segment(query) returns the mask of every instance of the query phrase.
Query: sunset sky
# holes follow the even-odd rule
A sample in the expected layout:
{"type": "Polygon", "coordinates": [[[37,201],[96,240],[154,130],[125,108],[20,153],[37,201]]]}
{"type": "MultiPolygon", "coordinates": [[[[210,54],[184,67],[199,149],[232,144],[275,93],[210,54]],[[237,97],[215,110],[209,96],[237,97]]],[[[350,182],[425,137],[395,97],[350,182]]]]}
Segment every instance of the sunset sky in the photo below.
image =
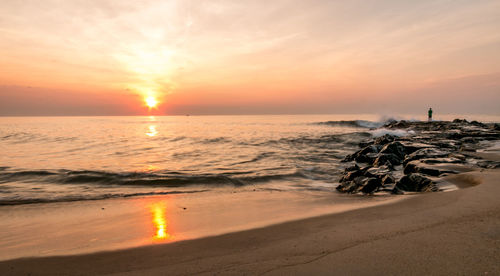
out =
{"type": "Polygon", "coordinates": [[[431,105],[436,112],[471,114],[500,114],[500,0],[485,1],[360,1],[293,0],[191,1],[187,0],[157,1],[140,0],[136,1],[87,0],[45,1],[2,0],[0,4],[0,115],[126,115],[163,114],[279,114],[302,113],[423,113],[431,105]],[[146,97],[154,97],[160,104],[149,112],[145,102],[146,97]]]}

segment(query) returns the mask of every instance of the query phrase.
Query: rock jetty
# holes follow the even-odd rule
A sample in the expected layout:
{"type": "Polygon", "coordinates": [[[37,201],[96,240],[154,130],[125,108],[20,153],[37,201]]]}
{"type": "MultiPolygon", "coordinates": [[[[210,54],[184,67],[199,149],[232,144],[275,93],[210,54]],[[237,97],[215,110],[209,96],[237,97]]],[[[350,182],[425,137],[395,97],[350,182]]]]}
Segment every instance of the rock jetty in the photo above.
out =
{"type": "Polygon", "coordinates": [[[343,162],[352,163],[346,167],[339,181],[340,183],[336,188],[338,192],[354,194],[358,193],[369,194],[380,192],[390,192],[396,194],[401,194],[405,192],[432,192],[440,190],[434,179],[443,176],[477,168],[500,168],[500,162],[483,159],[475,152],[486,146],[487,141],[493,141],[500,140],[500,124],[486,124],[475,121],[469,122],[464,119],[456,119],[451,122],[447,121],[424,122],[392,121],[385,124],[382,128],[390,130],[403,129],[410,135],[400,137],[388,134],[360,143],[360,149],[344,158],[343,162]]]}

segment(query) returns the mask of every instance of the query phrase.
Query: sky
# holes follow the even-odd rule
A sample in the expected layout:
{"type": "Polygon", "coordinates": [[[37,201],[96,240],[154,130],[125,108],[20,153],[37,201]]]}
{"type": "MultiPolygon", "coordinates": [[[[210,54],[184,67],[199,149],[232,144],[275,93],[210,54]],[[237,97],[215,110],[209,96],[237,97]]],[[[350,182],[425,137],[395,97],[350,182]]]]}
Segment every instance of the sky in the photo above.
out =
{"type": "Polygon", "coordinates": [[[56,1],[2,0],[0,4],[0,115],[108,115],[255,114],[352,113],[412,114],[425,113],[430,106],[437,113],[500,115],[500,0],[450,1],[353,0],[349,1],[323,0],[239,0],[201,1],[179,0],[150,1],[80,0],[56,1]],[[160,103],[154,108],[147,108],[144,100],[151,96],[160,103]]]}

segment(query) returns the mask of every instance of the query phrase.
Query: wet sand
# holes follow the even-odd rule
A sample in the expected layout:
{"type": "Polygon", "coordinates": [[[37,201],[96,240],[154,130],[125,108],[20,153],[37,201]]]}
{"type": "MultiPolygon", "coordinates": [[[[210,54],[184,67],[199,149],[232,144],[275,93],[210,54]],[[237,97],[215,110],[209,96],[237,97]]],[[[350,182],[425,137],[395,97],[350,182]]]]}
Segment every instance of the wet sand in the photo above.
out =
{"type": "Polygon", "coordinates": [[[306,191],[280,190],[248,186],[250,187],[226,188],[198,193],[179,194],[90,201],[82,201],[10,206],[0,206],[0,261],[17,258],[81,254],[130,248],[148,245],[156,245],[213,236],[271,225],[316,216],[385,204],[404,199],[389,195],[372,197],[368,196],[352,196],[339,194],[333,191],[306,191]]]}
{"type": "Polygon", "coordinates": [[[84,255],[19,259],[0,262],[0,271],[2,275],[107,274],[144,275],[240,274],[299,275],[449,275],[500,275],[500,269],[500,185],[500,170],[486,170],[467,173],[448,180],[463,185],[472,182],[469,188],[448,192],[422,194],[394,203],[278,224],[266,227],[204,238],[109,252],[102,252],[84,255]]]}

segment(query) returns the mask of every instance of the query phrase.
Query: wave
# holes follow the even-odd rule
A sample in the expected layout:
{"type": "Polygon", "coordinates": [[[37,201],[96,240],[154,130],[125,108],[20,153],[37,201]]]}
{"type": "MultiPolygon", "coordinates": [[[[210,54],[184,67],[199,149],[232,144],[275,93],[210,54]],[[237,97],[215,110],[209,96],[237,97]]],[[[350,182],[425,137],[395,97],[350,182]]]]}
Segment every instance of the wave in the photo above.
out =
{"type": "Polygon", "coordinates": [[[383,126],[385,122],[376,122],[364,120],[342,120],[340,121],[330,121],[314,123],[314,124],[321,125],[337,126],[346,127],[368,128],[377,128],[383,126]]]}
{"type": "Polygon", "coordinates": [[[303,146],[320,147],[325,146],[332,147],[332,145],[337,145],[341,146],[348,145],[357,145],[361,139],[371,137],[371,134],[368,132],[362,131],[364,132],[354,132],[338,134],[323,135],[318,137],[310,136],[289,137],[256,142],[240,142],[239,145],[252,146],[269,146],[273,147],[277,145],[288,145],[297,147],[298,146],[303,146]]]}
{"type": "Polygon", "coordinates": [[[190,190],[188,191],[178,191],[156,192],[150,192],[128,193],[123,193],[92,195],[72,195],[50,198],[33,198],[29,197],[21,198],[8,198],[0,199],[0,205],[20,205],[25,204],[46,203],[67,202],[78,201],[95,200],[99,200],[117,198],[124,198],[142,196],[154,196],[159,195],[180,194],[199,193],[208,191],[210,190],[190,190]]]}
{"type": "Polygon", "coordinates": [[[58,170],[32,170],[28,171],[0,171],[0,184],[12,182],[62,184],[92,184],[107,185],[130,186],[169,187],[183,187],[191,185],[227,185],[240,186],[273,180],[303,177],[303,175],[299,172],[280,174],[274,174],[260,175],[254,172],[253,175],[235,177],[234,173],[214,174],[202,174],[196,175],[177,172],[149,173],[133,172],[123,173],[99,171],[90,171],[86,170],[82,171],[58,170]]]}
{"type": "Polygon", "coordinates": [[[396,129],[397,130],[383,128],[377,129],[371,131],[371,133],[374,137],[379,137],[387,134],[389,135],[401,137],[415,134],[416,133],[412,130],[396,129]]]}

